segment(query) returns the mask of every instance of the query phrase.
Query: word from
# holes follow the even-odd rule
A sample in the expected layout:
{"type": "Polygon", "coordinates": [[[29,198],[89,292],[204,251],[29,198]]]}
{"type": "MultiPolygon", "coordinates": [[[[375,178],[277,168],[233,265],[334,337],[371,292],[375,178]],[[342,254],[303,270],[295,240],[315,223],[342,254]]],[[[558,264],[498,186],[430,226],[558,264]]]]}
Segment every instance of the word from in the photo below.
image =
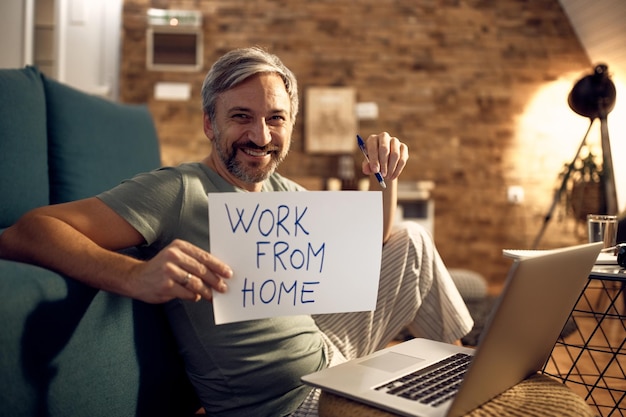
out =
{"type": "Polygon", "coordinates": [[[257,250],[256,253],[256,265],[258,270],[263,267],[261,263],[263,257],[269,254],[262,248],[266,246],[271,246],[270,262],[274,261],[272,266],[274,273],[279,265],[283,270],[287,270],[289,265],[293,270],[299,270],[303,268],[307,271],[313,268],[312,261],[317,260],[319,265],[318,272],[321,273],[323,269],[325,250],[325,242],[315,249],[310,242],[307,242],[306,250],[296,248],[292,249],[288,242],[280,241],[274,243],[267,241],[260,241],[256,243],[257,250]]]}

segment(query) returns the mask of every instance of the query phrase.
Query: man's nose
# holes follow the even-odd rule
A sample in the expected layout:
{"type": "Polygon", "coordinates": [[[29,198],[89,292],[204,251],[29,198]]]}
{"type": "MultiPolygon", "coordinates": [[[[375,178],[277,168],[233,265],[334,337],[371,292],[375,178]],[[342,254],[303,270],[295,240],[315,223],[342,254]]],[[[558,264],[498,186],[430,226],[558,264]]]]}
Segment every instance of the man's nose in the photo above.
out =
{"type": "Polygon", "coordinates": [[[272,139],[270,130],[267,124],[265,119],[261,118],[258,122],[255,122],[249,131],[249,139],[254,143],[259,146],[264,146],[270,143],[272,139]]]}

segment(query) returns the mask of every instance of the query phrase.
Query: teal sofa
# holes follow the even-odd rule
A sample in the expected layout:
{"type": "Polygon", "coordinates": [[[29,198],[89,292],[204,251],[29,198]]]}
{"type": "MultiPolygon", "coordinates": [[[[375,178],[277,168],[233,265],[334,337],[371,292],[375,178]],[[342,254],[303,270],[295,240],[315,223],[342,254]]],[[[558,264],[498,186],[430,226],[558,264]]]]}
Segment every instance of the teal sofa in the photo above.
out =
{"type": "MultiPolygon", "coordinates": [[[[191,416],[198,407],[198,401],[187,379],[162,307],[148,304],[96,290],[47,269],[0,259],[0,416],[90,417],[155,416],[191,416]]],[[[45,77],[34,67],[0,70],[0,233],[27,211],[38,206],[66,202],[94,195],[139,172],[157,168],[160,164],[159,147],[153,122],[146,106],[118,104],[86,94],[45,77]]]]}

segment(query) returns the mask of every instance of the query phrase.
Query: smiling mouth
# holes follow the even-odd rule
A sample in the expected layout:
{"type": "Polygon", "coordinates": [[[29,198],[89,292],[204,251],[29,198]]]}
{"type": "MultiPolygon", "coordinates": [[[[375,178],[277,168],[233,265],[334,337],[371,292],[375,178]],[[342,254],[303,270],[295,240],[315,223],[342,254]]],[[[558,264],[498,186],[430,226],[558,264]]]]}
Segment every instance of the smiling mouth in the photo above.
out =
{"type": "Polygon", "coordinates": [[[242,148],[241,147],[241,151],[248,155],[255,157],[261,157],[269,155],[273,152],[269,150],[258,149],[242,148]]]}

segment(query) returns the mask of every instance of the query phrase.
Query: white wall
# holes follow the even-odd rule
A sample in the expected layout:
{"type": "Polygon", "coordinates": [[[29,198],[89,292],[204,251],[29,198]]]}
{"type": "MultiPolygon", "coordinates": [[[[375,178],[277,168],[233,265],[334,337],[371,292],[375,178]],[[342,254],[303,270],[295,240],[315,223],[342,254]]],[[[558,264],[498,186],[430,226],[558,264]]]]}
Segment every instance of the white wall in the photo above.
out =
{"type": "MultiPolygon", "coordinates": [[[[85,92],[108,97],[115,100],[118,96],[122,0],[56,0],[57,79],[85,92]]],[[[0,68],[18,68],[32,62],[32,48],[28,45],[32,32],[32,10],[28,9],[33,6],[35,0],[0,0],[0,68]]]]}
{"type": "Polygon", "coordinates": [[[58,71],[59,80],[89,93],[117,99],[119,71],[122,0],[57,0],[59,8],[59,25],[60,29],[59,50],[60,57],[58,71]]]}
{"type": "Polygon", "coordinates": [[[24,39],[24,27],[26,4],[25,0],[0,0],[0,68],[18,68],[23,66],[25,62],[24,55],[25,50],[24,39]]]}

